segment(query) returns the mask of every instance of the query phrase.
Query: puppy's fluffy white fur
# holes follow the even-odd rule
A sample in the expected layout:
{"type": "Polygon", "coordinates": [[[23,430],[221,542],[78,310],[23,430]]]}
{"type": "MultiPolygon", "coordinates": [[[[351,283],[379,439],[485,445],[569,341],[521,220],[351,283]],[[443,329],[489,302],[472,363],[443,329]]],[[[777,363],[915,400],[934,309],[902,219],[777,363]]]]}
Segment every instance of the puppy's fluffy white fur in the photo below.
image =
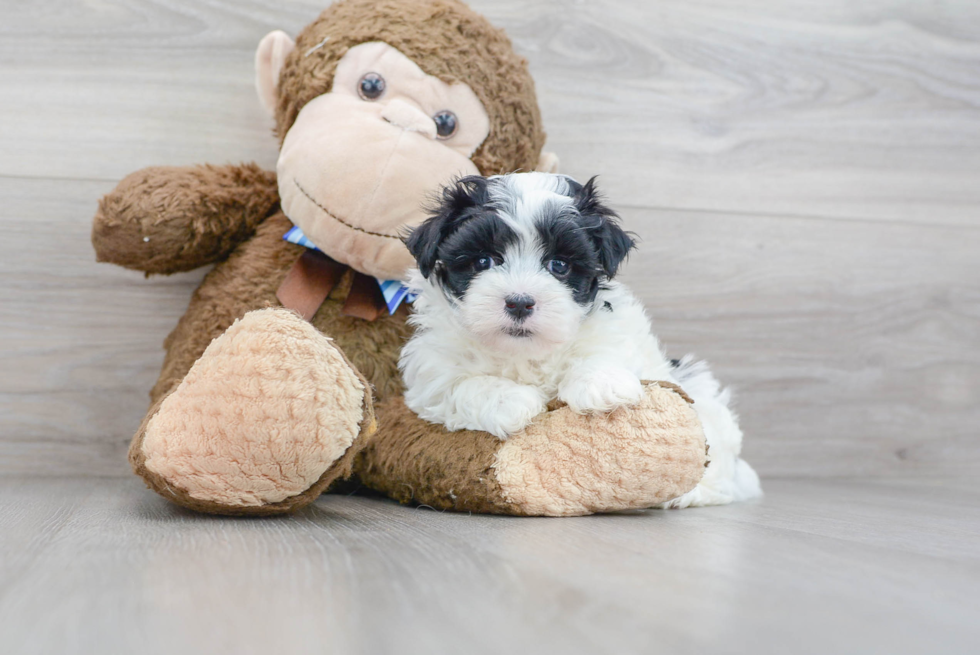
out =
{"type": "Polygon", "coordinates": [[[487,206],[515,235],[501,254],[499,264],[472,276],[463,294],[450,293],[434,273],[425,278],[416,268],[410,275],[410,284],[418,293],[411,321],[417,331],[402,351],[400,365],[406,385],[405,403],[421,417],[451,429],[482,429],[503,439],[527,426],[556,397],[578,412],[603,412],[639,401],[643,393],[640,380],[667,380],[681,385],[693,400],[709,445],[710,463],[700,484],[692,491],[663,505],[673,507],[724,504],[761,495],[758,476],[740,456],[742,437],[727,389],[723,391],[705,364],[687,357],[678,365],[665,358],[643,306],[624,285],[605,277],[591,302],[576,301],[568,284],[549,272],[547,247],[537,227],[544,221],[569,219],[577,210],[576,202],[583,187],[563,175],[523,174],[489,178],[487,206]],[[514,335],[515,320],[503,307],[505,299],[516,294],[534,297],[534,312],[519,322],[520,335],[514,335]]]}

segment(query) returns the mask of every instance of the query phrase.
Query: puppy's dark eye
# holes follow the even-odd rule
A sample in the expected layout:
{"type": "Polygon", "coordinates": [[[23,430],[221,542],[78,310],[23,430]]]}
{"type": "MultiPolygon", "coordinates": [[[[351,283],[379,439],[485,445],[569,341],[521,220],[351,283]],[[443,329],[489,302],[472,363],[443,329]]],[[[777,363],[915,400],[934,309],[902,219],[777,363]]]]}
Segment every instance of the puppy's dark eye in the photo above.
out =
{"type": "Polygon", "coordinates": [[[548,270],[557,277],[562,277],[568,274],[570,267],[568,263],[562,260],[555,259],[548,261],[547,266],[548,270]]]}
{"type": "Polygon", "coordinates": [[[473,266],[476,271],[484,271],[493,267],[498,264],[493,257],[488,256],[484,256],[479,258],[475,260],[473,266]]]}
{"type": "Polygon", "coordinates": [[[366,73],[360,80],[358,84],[358,92],[361,98],[367,100],[376,100],[382,96],[386,87],[384,78],[376,73],[366,73]]]}
{"type": "Polygon", "coordinates": [[[456,132],[458,128],[458,121],[456,115],[450,111],[446,110],[440,112],[433,117],[437,130],[438,137],[441,139],[447,139],[453,136],[456,132]]]}

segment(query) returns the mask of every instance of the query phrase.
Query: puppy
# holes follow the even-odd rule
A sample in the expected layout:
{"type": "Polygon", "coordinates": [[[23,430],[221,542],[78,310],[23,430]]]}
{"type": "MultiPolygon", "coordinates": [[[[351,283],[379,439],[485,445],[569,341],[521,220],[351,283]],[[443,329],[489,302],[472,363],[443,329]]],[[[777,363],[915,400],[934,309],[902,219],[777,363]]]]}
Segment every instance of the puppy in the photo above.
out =
{"type": "Polygon", "coordinates": [[[665,358],[641,303],[613,277],[635,243],[619,225],[616,214],[601,202],[592,179],[583,186],[567,176],[538,173],[462,178],[445,189],[430,218],[407,236],[406,244],[419,265],[410,275],[409,284],[418,295],[410,321],[417,331],[401,352],[400,366],[406,386],[405,402],[418,416],[449,428],[483,430],[503,439],[523,429],[557,397],[577,413],[605,412],[638,402],[644,392],[640,380],[666,380],[680,384],[693,399],[709,444],[710,463],[700,486],[665,506],[719,505],[761,494],[757,475],[739,456],[742,436],[728,398],[706,366],[689,358],[673,362],[665,358]]]}

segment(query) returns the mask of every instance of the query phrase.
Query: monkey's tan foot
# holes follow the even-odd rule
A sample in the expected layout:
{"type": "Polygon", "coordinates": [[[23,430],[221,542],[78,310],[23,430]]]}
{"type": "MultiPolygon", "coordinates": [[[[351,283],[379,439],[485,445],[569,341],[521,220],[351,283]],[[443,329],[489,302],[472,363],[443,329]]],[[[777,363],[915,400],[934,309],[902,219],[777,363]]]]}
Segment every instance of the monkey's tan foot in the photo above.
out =
{"type": "Polygon", "coordinates": [[[646,383],[642,399],[634,407],[622,407],[607,414],[578,415],[566,406],[556,407],[536,418],[525,430],[502,441],[484,432],[461,430],[454,433],[420,419],[398,398],[379,406],[380,430],[357,458],[356,473],[362,482],[403,502],[415,502],[442,509],[489,513],[546,516],[569,516],[652,507],[679,496],[694,488],[704,475],[706,458],[705,440],[701,424],[683,392],[668,383],[646,383]]]}
{"type": "Polygon", "coordinates": [[[369,386],[333,342],[292,312],[280,308],[250,312],[212,342],[181,383],[149,413],[129,450],[134,470],[157,492],[190,509],[221,514],[274,514],[292,510],[312,502],[332,481],[349,473],[354,455],[375,427],[369,386]]]}

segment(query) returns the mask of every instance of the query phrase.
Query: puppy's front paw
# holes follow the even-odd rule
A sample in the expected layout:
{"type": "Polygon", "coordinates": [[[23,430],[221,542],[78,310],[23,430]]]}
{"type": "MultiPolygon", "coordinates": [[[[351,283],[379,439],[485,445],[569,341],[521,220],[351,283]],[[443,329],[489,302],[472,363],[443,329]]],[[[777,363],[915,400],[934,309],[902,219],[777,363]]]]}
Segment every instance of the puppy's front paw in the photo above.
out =
{"type": "Polygon", "coordinates": [[[475,412],[474,420],[464,427],[471,429],[478,429],[488,432],[501,439],[505,439],[530,424],[533,418],[546,410],[544,399],[540,391],[532,387],[502,380],[500,384],[490,385],[482,391],[481,396],[473,399],[475,412]]]}
{"type": "Polygon", "coordinates": [[[559,387],[559,399],[567,403],[572,410],[579,413],[595,411],[600,412],[608,412],[620,406],[636,404],[643,396],[643,387],[638,377],[629,370],[619,367],[611,367],[570,373],[559,387]]]}

